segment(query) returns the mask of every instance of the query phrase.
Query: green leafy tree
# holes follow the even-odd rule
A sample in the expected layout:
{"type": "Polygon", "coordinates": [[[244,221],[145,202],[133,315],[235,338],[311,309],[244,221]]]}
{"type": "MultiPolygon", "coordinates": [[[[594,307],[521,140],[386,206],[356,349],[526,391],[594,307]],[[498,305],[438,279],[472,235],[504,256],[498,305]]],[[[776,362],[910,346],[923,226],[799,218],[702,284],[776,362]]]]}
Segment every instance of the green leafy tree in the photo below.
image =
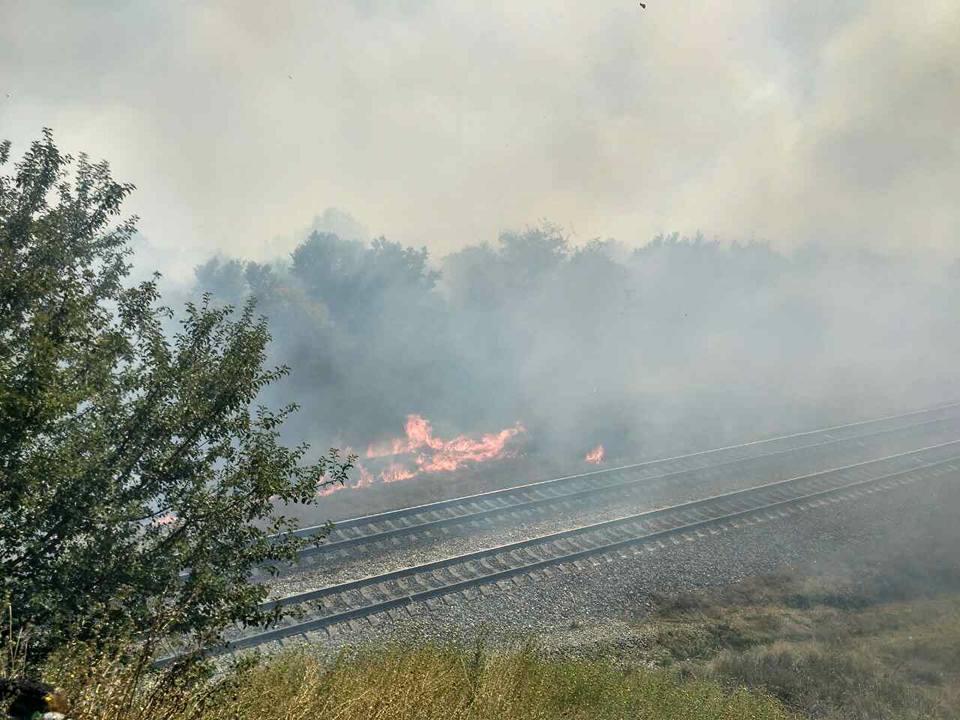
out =
{"type": "MultiPolygon", "coordinates": [[[[113,181],[107,164],[61,154],[47,130],[8,175],[0,175],[0,595],[11,604],[18,626],[32,628],[33,658],[40,658],[65,641],[128,634],[189,637],[198,645],[216,639],[230,624],[266,624],[273,617],[259,608],[267,589],[248,580],[253,567],[292,559],[302,541],[283,533],[293,525],[281,512],[284,505],[316,502],[321,485],[344,481],[352,461],[333,450],[317,462],[306,463],[307,446],[288,448],[281,443],[277,431],[294,406],[274,412],[255,403],[263,387],[284,375],[287,368],[263,369],[269,331],[249,303],[240,310],[190,303],[174,337],[163,330],[173,313],[160,305],[156,279],[133,286],[124,285],[135,219],[121,218],[121,203],[134,187],[113,181]]],[[[0,145],[0,167],[9,163],[10,142],[0,145]]]]}

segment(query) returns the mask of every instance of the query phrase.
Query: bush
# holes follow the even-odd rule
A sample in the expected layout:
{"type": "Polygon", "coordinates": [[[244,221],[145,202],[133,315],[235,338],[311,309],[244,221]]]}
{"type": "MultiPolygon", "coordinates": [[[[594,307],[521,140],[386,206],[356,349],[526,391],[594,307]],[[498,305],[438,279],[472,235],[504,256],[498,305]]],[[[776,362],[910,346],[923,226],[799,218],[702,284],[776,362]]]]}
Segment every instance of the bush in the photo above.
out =
{"type": "MultiPolygon", "coordinates": [[[[258,606],[268,590],[247,580],[254,565],[293,558],[302,541],[272,536],[293,526],[277,509],[285,504],[316,502],[320,485],[343,480],[350,466],[334,452],[314,463],[304,463],[306,446],[287,448],[280,443],[278,429],[295,406],[275,411],[254,404],[263,388],[286,374],[286,368],[263,369],[269,332],[249,303],[240,313],[205,302],[189,306],[173,339],[164,330],[173,313],[160,305],[155,281],[125,286],[134,221],[119,219],[122,203],[133,187],[113,181],[108,165],[62,155],[47,130],[8,175],[0,175],[0,600],[12,605],[15,630],[31,627],[30,660],[37,661],[68,640],[118,637],[136,633],[141,639],[191,635],[197,646],[215,639],[229,623],[264,623],[273,617],[258,606]]],[[[9,143],[0,143],[0,166],[9,159],[9,143]]]]}

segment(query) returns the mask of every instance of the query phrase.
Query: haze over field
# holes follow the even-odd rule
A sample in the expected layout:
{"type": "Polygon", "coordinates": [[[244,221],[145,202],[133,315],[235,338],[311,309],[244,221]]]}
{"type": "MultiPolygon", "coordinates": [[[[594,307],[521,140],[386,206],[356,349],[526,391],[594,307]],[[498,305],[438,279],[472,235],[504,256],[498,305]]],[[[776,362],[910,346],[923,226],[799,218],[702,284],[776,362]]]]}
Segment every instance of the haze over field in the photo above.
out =
{"type": "Polygon", "coordinates": [[[808,241],[866,245],[903,255],[918,249],[954,256],[960,219],[960,144],[953,119],[960,116],[960,7],[954,2],[749,0],[737,3],[651,2],[644,12],[634,0],[599,3],[546,0],[503,2],[372,0],[315,3],[23,2],[0,2],[0,129],[22,149],[45,125],[53,127],[64,146],[111,160],[118,177],[136,182],[141,190],[130,201],[152,250],[144,261],[185,280],[196,263],[217,252],[261,260],[292,250],[309,219],[332,205],[359,218],[371,234],[430,249],[436,257],[547,217],[582,241],[608,236],[635,246],[662,232],[705,233],[729,239],[761,238],[787,251],[808,241]]]}

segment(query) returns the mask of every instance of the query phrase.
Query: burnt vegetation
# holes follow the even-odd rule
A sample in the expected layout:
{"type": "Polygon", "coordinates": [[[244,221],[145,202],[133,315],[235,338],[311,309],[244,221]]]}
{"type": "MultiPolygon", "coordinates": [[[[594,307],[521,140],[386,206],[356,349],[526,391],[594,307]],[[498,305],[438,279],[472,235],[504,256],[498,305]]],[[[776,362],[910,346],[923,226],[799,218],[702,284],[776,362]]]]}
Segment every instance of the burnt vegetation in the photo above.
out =
{"type": "Polygon", "coordinates": [[[272,324],[272,358],[293,368],[288,381],[266,392],[278,404],[294,399],[308,410],[286,424],[292,438],[358,447],[397,435],[411,412],[427,417],[440,433],[487,432],[523,422],[524,456],[571,467],[602,442],[609,462],[721,445],[768,433],[805,429],[892,408],[935,402],[951,395],[950,364],[958,338],[950,308],[960,290],[955,275],[912,258],[897,258],[812,244],[782,253],[761,242],[723,242],[702,237],[660,236],[634,249],[611,239],[576,244],[558,228],[544,224],[440,257],[382,238],[368,242],[314,229],[289,256],[265,263],[215,257],[196,269],[193,293],[211,292],[215,301],[237,304],[254,297],[272,324]]]}

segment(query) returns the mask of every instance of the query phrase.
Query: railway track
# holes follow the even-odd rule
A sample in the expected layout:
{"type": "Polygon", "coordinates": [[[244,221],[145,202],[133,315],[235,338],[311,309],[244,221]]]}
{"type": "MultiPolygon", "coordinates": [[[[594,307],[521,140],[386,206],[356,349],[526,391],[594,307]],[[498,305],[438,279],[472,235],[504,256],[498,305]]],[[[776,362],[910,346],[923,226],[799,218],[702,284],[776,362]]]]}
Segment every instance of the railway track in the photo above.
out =
{"type": "MultiPolygon", "coordinates": [[[[649,488],[695,481],[707,482],[768,473],[781,477],[788,473],[804,472],[812,460],[822,458],[832,463],[852,462],[873,446],[879,447],[888,442],[907,443],[916,438],[954,431],[960,428],[960,403],[926,410],[737,445],[680,456],[568,476],[410,507],[336,522],[323,544],[300,551],[298,564],[302,567],[330,557],[349,557],[368,548],[380,548],[419,536],[432,537],[509,519],[528,518],[539,513],[581,508],[584,503],[630,495],[649,488]]],[[[327,526],[314,526],[295,531],[298,536],[309,537],[327,526]]]]}
{"type": "Polygon", "coordinates": [[[779,519],[801,510],[831,502],[856,499],[872,493],[948,475],[960,477],[960,439],[949,442],[757,486],[468,553],[281,598],[264,605],[264,609],[301,607],[308,619],[289,620],[284,625],[234,638],[210,652],[221,653],[278,642],[285,638],[329,630],[338,625],[374,621],[392,613],[407,611],[412,605],[497,584],[516,582],[600,556],[627,555],[709,536],[729,528],[779,519]]]}

